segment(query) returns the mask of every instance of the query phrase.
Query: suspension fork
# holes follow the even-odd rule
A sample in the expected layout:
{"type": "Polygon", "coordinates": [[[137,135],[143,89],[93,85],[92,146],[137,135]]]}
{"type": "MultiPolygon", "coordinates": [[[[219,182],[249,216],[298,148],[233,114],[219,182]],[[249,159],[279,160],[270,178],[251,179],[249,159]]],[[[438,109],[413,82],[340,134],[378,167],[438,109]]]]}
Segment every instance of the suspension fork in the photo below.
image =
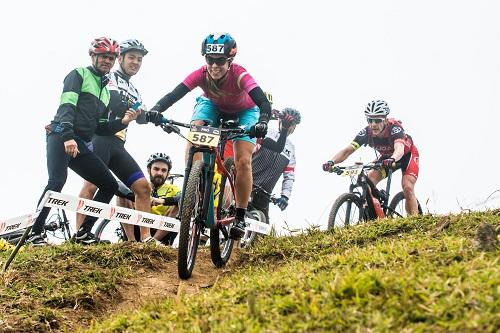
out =
{"type": "Polygon", "coordinates": [[[179,208],[179,213],[183,212],[183,208],[184,196],[186,192],[186,188],[190,173],[193,163],[194,154],[196,153],[198,149],[196,147],[192,146],[191,146],[189,150],[188,159],[186,164],[185,173],[182,190],[179,208]]]}
{"type": "Polygon", "coordinates": [[[202,221],[208,226],[214,226],[214,213],[213,192],[213,184],[215,160],[215,155],[211,150],[203,149],[203,160],[205,164],[204,173],[205,185],[203,206],[201,214],[202,221]],[[208,222],[207,219],[210,215],[210,219],[208,222]]]}
{"type": "Polygon", "coordinates": [[[390,190],[392,178],[393,171],[392,167],[388,169],[387,175],[386,194],[386,198],[387,202],[383,205],[383,210],[385,215],[387,215],[387,212],[389,204],[390,190]]]}

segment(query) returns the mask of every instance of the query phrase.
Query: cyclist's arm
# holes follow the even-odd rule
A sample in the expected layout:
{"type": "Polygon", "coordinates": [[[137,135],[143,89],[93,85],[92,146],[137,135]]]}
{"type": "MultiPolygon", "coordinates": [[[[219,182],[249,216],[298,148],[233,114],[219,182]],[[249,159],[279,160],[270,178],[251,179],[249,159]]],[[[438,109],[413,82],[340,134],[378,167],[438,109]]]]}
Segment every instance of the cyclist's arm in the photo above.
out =
{"type": "Polygon", "coordinates": [[[152,109],[157,111],[162,112],[166,110],[175,103],[187,94],[190,90],[184,83],[180,83],[177,87],[158,101],[152,109]]]}
{"type": "Polygon", "coordinates": [[[400,160],[404,154],[404,146],[403,142],[397,141],[394,144],[394,151],[391,157],[392,158],[396,161],[396,162],[400,160]]]}
{"type": "Polygon", "coordinates": [[[64,80],[63,91],[60,100],[60,104],[56,116],[54,120],[60,123],[63,129],[61,135],[64,142],[75,138],[73,127],[76,115],[76,109],[83,81],[83,77],[80,73],[81,69],[75,69],[66,76],[64,80]]]}
{"type": "Polygon", "coordinates": [[[181,197],[181,192],[178,192],[175,196],[169,197],[163,197],[164,201],[163,205],[168,206],[178,205],[179,202],[181,197]]]}
{"type": "Polygon", "coordinates": [[[290,157],[289,163],[283,172],[283,178],[281,190],[281,196],[284,196],[289,199],[291,195],[295,178],[295,165],[296,167],[295,152],[293,146],[291,147],[292,151],[290,157]]]}
{"type": "Polygon", "coordinates": [[[333,161],[335,165],[344,161],[356,150],[353,144],[350,144],[335,154],[331,161],[333,161]]]}
{"type": "Polygon", "coordinates": [[[271,116],[271,106],[263,91],[260,87],[256,86],[258,87],[253,88],[249,93],[249,95],[258,107],[259,107],[260,111],[260,117],[265,116],[263,117],[267,117],[267,120],[269,120],[271,116]]]}
{"type": "Polygon", "coordinates": [[[261,147],[266,148],[275,152],[280,153],[282,152],[285,146],[288,133],[287,129],[282,129],[279,136],[277,141],[275,141],[271,138],[267,136],[263,139],[261,143],[261,147]]]}
{"type": "Polygon", "coordinates": [[[117,119],[110,121],[106,118],[103,117],[108,114],[109,110],[109,108],[103,113],[102,117],[104,118],[99,119],[97,128],[95,133],[98,135],[105,136],[114,135],[115,133],[120,131],[124,129],[128,126],[129,121],[125,121],[125,118],[119,119],[117,119]]]}

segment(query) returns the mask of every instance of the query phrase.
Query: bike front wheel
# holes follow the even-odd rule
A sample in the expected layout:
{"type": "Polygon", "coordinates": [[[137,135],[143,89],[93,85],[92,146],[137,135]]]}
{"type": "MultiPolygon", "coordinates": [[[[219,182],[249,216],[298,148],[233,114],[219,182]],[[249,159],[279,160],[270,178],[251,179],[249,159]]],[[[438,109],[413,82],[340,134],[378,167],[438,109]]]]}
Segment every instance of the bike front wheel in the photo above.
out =
{"type": "MultiPolygon", "coordinates": [[[[234,244],[234,240],[229,237],[230,231],[230,225],[216,223],[216,225],[210,229],[210,249],[212,261],[217,268],[223,267],[229,260],[234,244]]],[[[229,186],[225,187],[228,183],[228,177],[223,174],[221,178],[220,189],[218,196],[218,210],[220,219],[227,219],[235,216],[235,204],[234,195],[229,186]]],[[[235,167],[233,158],[228,158],[224,163],[224,167],[234,178],[234,173],[235,167]]]]}
{"type": "Polygon", "coordinates": [[[181,279],[188,279],[192,274],[195,263],[200,236],[203,226],[204,221],[201,221],[200,216],[202,216],[203,199],[205,187],[204,174],[203,176],[204,162],[199,160],[193,164],[187,180],[186,189],[182,201],[182,210],[180,213],[181,221],[179,235],[178,260],[178,274],[181,279]]]}
{"type": "Polygon", "coordinates": [[[338,197],[332,206],[329,217],[328,222],[328,229],[332,229],[335,227],[343,227],[352,225],[360,223],[364,220],[363,215],[362,203],[360,198],[356,195],[352,193],[344,193],[338,197]]]}
{"type": "MultiPolygon", "coordinates": [[[[408,216],[407,212],[406,211],[406,201],[403,190],[394,196],[389,205],[389,210],[387,214],[390,217],[404,217],[408,216]]],[[[418,214],[419,215],[423,215],[423,211],[419,202],[417,198],[418,214]]]]}

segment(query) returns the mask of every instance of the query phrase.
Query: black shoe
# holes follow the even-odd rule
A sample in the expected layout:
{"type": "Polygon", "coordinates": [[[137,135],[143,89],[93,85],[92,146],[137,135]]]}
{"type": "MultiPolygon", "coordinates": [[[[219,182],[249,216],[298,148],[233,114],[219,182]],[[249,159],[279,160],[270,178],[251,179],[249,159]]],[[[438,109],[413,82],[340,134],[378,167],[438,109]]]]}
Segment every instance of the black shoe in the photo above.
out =
{"type": "Polygon", "coordinates": [[[32,246],[37,247],[47,246],[48,244],[45,238],[40,234],[31,234],[29,238],[27,239],[25,243],[27,244],[31,244],[32,246]]]}
{"type": "Polygon", "coordinates": [[[95,235],[90,232],[80,229],[76,234],[74,238],[74,242],[77,243],[88,245],[96,244],[99,242],[98,241],[95,237],[95,235]]]}
{"type": "Polygon", "coordinates": [[[241,220],[237,218],[236,217],[230,230],[230,238],[236,240],[240,239],[244,236],[246,224],[244,220],[245,219],[241,220]]]}

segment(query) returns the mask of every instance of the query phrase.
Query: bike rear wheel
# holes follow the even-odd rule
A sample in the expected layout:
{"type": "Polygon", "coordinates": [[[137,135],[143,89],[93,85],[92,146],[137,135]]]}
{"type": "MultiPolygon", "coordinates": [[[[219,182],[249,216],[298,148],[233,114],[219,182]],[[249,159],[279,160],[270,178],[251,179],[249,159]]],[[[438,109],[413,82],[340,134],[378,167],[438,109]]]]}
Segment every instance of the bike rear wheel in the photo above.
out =
{"type": "Polygon", "coordinates": [[[95,232],[95,237],[98,241],[103,242],[117,243],[121,241],[127,241],[126,235],[120,223],[116,221],[112,221],[108,219],[103,219],[97,226],[95,232]]]}
{"type": "MultiPolygon", "coordinates": [[[[406,212],[405,203],[406,205],[406,201],[403,190],[394,196],[389,205],[389,210],[387,214],[390,217],[405,217],[409,215],[406,212]]],[[[419,215],[423,215],[423,211],[419,202],[417,198],[418,212],[419,215]]]]}
{"type": "Polygon", "coordinates": [[[364,219],[362,213],[362,203],[360,198],[356,195],[352,193],[342,193],[336,200],[332,206],[329,217],[328,222],[328,229],[332,229],[335,227],[343,227],[351,225],[361,223],[364,219]]]}
{"type": "MultiPolygon", "coordinates": [[[[217,268],[223,267],[229,259],[234,245],[234,240],[229,237],[230,225],[217,224],[210,229],[210,249],[212,261],[217,268]]],[[[220,213],[220,218],[225,219],[230,218],[235,216],[235,199],[233,194],[229,187],[226,189],[226,184],[228,183],[228,179],[226,175],[222,175],[219,194],[218,195],[218,210],[220,213]]],[[[228,158],[224,163],[224,167],[234,178],[234,173],[235,167],[233,158],[228,158]]]]}
{"type": "Polygon", "coordinates": [[[200,216],[202,216],[203,199],[205,188],[205,184],[203,172],[204,166],[203,161],[199,160],[193,164],[187,180],[186,189],[182,201],[182,210],[180,213],[181,221],[179,235],[178,260],[178,274],[181,279],[188,279],[192,274],[195,263],[200,236],[203,226],[204,221],[201,221],[200,216]]]}
{"type": "MultiPolygon", "coordinates": [[[[240,241],[240,246],[241,248],[245,248],[251,246],[260,236],[260,234],[256,232],[250,231],[246,231],[245,234],[240,241]]],[[[259,210],[249,210],[251,211],[247,211],[247,217],[254,219],[260,222],[268,224],[268,222],[263,212],[259,210]]]]}

